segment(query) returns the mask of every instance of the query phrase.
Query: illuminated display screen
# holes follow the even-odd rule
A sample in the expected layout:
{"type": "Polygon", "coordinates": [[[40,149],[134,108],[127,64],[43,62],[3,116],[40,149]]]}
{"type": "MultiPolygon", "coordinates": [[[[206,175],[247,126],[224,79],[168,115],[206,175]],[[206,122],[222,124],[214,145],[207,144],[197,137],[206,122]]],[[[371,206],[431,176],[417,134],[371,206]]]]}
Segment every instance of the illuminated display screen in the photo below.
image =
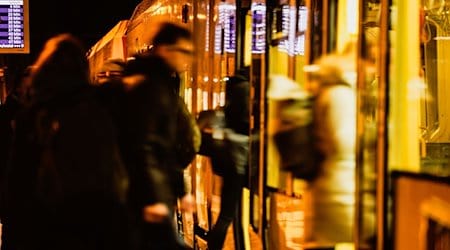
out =
{"type": "Polygon", "coordinates": [[[235,53],[236,43],[236,31],[235,24],[236,6],[232,4],[224,3],[219,4],[219,19],[215,28],[215,52],[220,54],[224,52],[231,53],[235,53]]]}
{"type": "Polygon", "coordinates": [[[307,8],[303,6],[300,6],[298,11],[299,15],[298,20],[298,29],[299,35],[296,36],[295,52],[293,53],[300,55],[304,55],[305,51],[305,34],[307,26],[307,8]]]}
{"type": "Polygon", "coordinates": [[[297,25],[290,20],[295,20],[296,12],[295,7],[291,7],[288,5],[283,5],[282,8],[281,20],[283,38],[284,36],[288,39],[284,39],[279,43],[278,48],[281,51],[289,53],[291,55],[304,55],[305,45],[305,33],[307,26],[307,8],[304,6],[299,6],[298,12],[297,25]]]}
{"type": "Polygon", "coordinates": [[[255,53],[265,53],[266,26],[266,7],[264,4],[260,3],[253,3],[251,8],[253,20],[252,21],[252,52],[255,53]]]}
{"type": "Polygon", "coordinates": [[[8,1],[0,0],[0,53],[29,53],[28,22],[28,1],[26,0],[18,1],[20,0],[14,0],[8,1]]]}

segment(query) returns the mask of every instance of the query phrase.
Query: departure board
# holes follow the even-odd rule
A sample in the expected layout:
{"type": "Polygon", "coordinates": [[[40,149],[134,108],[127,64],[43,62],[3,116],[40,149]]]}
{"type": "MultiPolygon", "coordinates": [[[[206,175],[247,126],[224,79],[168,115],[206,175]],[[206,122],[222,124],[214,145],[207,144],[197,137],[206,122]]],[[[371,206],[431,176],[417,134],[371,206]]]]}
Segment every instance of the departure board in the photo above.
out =
{"type": "Polygon", "coordinates": [[[28,0],[12,0],[8,1],[4,0],[0,0],[0,53],[29,53],[28,22],[28,0]]]}

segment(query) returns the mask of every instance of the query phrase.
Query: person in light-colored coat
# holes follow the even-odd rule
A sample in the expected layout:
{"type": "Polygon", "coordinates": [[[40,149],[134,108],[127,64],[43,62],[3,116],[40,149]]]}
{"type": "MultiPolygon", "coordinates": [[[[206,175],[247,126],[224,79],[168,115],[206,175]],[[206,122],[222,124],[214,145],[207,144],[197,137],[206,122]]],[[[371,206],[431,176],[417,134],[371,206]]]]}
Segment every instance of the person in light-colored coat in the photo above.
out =
{"type": "Polygon", "coordinates": [[[334,245],[341,242],[352,242],[355,208],[355,152],[356,130],[356,96],[355,87],[356,79],[355,64],[356,58],[350,53],[345,55],[337,54],[327,55],[319,60],[315,71],[311,73],[311,80],[317,84],[318,95],[315,104],[314,118],[316,122],[315,130],[318,146],[325,155],[325,160],[321,166],[320,175],[308,184],[305,194],[305,242],[313,242],[323,245],[334,245]]]}

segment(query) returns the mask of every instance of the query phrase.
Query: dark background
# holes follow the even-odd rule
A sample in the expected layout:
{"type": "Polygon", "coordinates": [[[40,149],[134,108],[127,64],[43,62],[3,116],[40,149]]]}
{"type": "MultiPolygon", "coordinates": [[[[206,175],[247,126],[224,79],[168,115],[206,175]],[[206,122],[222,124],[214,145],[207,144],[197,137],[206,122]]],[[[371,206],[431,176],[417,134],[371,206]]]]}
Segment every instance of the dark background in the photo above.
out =
{"type": "Polygon", "coordinates": [[[68,32],[74,34],[82,40],[87,49],[91,47],[121,20],[129,19],[135,8],[142,0],[41,0],[29,0],[30,47],[30,54],[6,54],[0,55],[0,66],[7,67],[8,82],[14,81],[18,74],[24,70],[26,66],[32,64],[48,38],[59,33],[68,32]]]}
{"type": "Polygon", "coordinates": [[[32,43],[32,48],[37,49],[42,45],[42,41],[46,39],[50,36],[62,32],[69,32],[73,33],[81,38],[90,46],[98,40],[112,28],[115,24],[121,20],[130,18],[134,9],[141,0],[71,0],[29,0],[30,4],[30,27],[32,43]]]}

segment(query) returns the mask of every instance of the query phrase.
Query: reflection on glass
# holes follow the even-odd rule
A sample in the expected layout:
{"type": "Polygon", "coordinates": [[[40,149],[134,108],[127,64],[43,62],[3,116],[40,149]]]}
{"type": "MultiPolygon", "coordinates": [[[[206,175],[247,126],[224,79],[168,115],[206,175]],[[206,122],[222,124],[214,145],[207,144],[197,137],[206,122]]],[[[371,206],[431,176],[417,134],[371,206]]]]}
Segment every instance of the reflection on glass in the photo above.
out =
{"type": "Polygon", "coordinates": [[[420,14],[420,30],[422,75],[424,79],[425,84],[422,89],[421,96],[421,120],[422,137],[421,141],[422,145],[421,150],[421,170],[438,175],[450,175],[450,123],[449,119],[450,111],[448,97],[446,98],[445,93],[449,93],[450,89],[450,74],[448,73],[450,53],[450,1],[446,0],[434,1],[424,1],[420,14]]]}
{"type": "Polygon", "coordinates": [[[377,173],[376,169],[377,155],[377,117],[379,116],[377,107],[380,100],[378,89],[379,89],[379,77],[380,73],[376,63],[380,60],[378,47],[380,39],[380,16],[381,6],[380,1],[366,0],[363,3],[363,30],[361,43],[362,47],[360,56],[361,60],[360,81],[358,92],[360,109],[358,115],[359,124],[358,133],[358,184],[357,215],[358,221],[357,225],[358,245],[358,249],[376,249],[376,227],[375,223],[376,219],[376,197],[377,193],[376,188],[377,173]]]}

